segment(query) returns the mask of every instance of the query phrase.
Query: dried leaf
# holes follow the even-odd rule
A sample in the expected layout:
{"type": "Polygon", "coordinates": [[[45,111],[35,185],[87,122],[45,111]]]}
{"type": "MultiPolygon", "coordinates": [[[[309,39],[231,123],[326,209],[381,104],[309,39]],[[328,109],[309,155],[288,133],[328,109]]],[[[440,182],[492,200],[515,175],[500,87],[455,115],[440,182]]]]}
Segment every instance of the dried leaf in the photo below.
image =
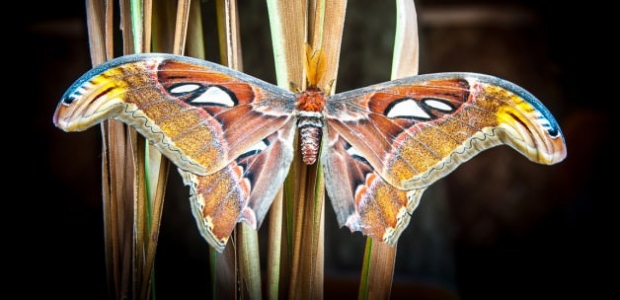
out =
{"type": "MultiPolygon", "coordinates": [[[[253,298],[262,296],[260,266],[260,259],[258,245],[258,234],[256,230],[249,228],[243,223],[239,223],[236,228],[237,254],[238,268],[237,273],[237,282],[239,286],[239,291],[243,296],[247,296],[253,298]]],[[[222,0],[216,1],[217,7],[218,25],[218,29],[220,40],[220,51],[222,63],[231,68],[241,71],[243,70],[242,64],[241,53],[240,33],[236,0],[222,0]]]]}
{"type": "Polygon", "coordinates": [[[392,67],[392,73],[391,78],[395,79],[418,74],[419,66],[419,44],[417,20],[417,15],[414,0],[397,0],[397,19],[393,60],[392,67]]]}
{"type": "MultiPolygon", "coordinates": [[[[277,80],[278,85],[283,88],[289,88],[291,82],[300,85],[304,82],[303,55],[303,48],[306,38],[306,1],[288,1],[268,0],[267,3],[277,80]]],[[[303,170],[301,161],[298,156],[293,162],[284,184],[283,201],[277,199],[273,202],[282,201],[283,214],[273,213],[274,207],[270,209],[270,222],[284,224],[283,235],[275,232],[270,233],[270,239],[279,239],[284,235],[286,239],[283,243],[278,255],[274,253],[267,253],[272,260],[281,259],[280,278],[273,277],[268,278],[270,288],[267,293],[269,299],[278,299],[283,297],[278,295],[280,291],[287,291],[295,285],[298,264],[292,263],[294,246],[293,239],[297,227],[294,219],[295,209],[304,199],[300,199],[301,183],[305,180],[301,170],[303,170]],[[275,219],[285,217],[285,223],[275,219]]],[[[294,144],[296,151],[298,145],[294,144]]]]}

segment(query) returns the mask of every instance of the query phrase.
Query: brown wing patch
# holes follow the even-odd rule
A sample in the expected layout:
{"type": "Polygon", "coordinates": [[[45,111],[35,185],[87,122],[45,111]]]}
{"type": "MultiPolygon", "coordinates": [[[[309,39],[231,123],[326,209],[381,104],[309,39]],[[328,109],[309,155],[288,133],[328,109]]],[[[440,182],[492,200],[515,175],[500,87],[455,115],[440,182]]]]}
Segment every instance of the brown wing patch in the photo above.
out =
{"type": "Polygon", "coordinates": [[[418,101],[425,99],[441,99],[449,102],[457,109],[468,99],[469,93],[469,85],[466,80],[458,79],[450,80],[433,80],[423,85],[417,84],[398,86],[381,90],[369,95],[365,105],[367,105],[369,111],[380,114],[386,115],[386,112],[395,101],[406,98],[418,101]]]}

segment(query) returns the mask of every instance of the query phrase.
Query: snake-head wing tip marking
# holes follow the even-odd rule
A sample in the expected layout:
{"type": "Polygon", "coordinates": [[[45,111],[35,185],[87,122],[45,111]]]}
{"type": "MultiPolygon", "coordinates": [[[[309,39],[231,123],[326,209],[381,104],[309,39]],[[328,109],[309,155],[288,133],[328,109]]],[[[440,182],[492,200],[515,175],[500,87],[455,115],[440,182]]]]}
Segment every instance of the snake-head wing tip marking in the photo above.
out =
{"type": "Polygon", "coordinates": [[[499,129],[505,130],[505,136],[501,138],[503,143],[507,144],[534,162],[549,165],[555,164],[565,160],[567,153],[565,138],[559,124],[546,106],[530,92],[511,82],[490,76],[478,75],[472,79],[479,79],[480,98],[490,102],[495,101],[499,103],[495,112],[499,129]]]}

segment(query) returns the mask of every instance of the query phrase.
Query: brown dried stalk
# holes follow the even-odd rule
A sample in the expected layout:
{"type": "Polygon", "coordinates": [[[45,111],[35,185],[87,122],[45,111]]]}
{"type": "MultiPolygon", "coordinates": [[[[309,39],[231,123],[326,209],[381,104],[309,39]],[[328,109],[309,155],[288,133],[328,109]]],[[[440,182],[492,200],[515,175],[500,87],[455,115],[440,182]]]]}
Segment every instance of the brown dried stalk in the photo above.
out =
{"type": "MultiPolygon", "coordinates": [[[[366,252],[361,277],[360,289],[358,299],[389,299],[391,291],[396,253],[397,247],[378,242],[373,242],[371,238],[367,238],[366,252]]],[[[407,76],[418,74],[418,58],[419,48],[417,30],[417,17],[414,0],[397,0],[397,23],[392,70],[392,79],[401,78],[407,76]]]]}

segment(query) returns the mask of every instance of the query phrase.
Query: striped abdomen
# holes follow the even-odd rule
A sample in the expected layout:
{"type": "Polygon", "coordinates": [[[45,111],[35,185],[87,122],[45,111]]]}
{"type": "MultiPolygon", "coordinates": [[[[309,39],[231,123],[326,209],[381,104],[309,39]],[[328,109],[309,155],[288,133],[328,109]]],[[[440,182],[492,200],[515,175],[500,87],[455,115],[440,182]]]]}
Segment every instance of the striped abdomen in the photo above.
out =
{"type": "Polygon", "coordinates": [[[299,116],[298,122],[298,126],[300,130],[300,150],[302,155],[302,159],[305,164],[310,165],[315,163],[319,152],[322,135],[322,123],[320,117],[312,116],[305,116],[301,115],[303,116],[299,116]]]}
{"type": "Polygon", "coordinates": [[[305,91],[298,95],[296,106],[297,108],[298,127],[300,130],[300,150],[302,155],[302,159],[305,164],[310,165],[315,163],[319,152],[321,142],[323,122],[322,121],[322,113],[326,100],[321,90],[315,87],[310,87],[305,91]]]}

